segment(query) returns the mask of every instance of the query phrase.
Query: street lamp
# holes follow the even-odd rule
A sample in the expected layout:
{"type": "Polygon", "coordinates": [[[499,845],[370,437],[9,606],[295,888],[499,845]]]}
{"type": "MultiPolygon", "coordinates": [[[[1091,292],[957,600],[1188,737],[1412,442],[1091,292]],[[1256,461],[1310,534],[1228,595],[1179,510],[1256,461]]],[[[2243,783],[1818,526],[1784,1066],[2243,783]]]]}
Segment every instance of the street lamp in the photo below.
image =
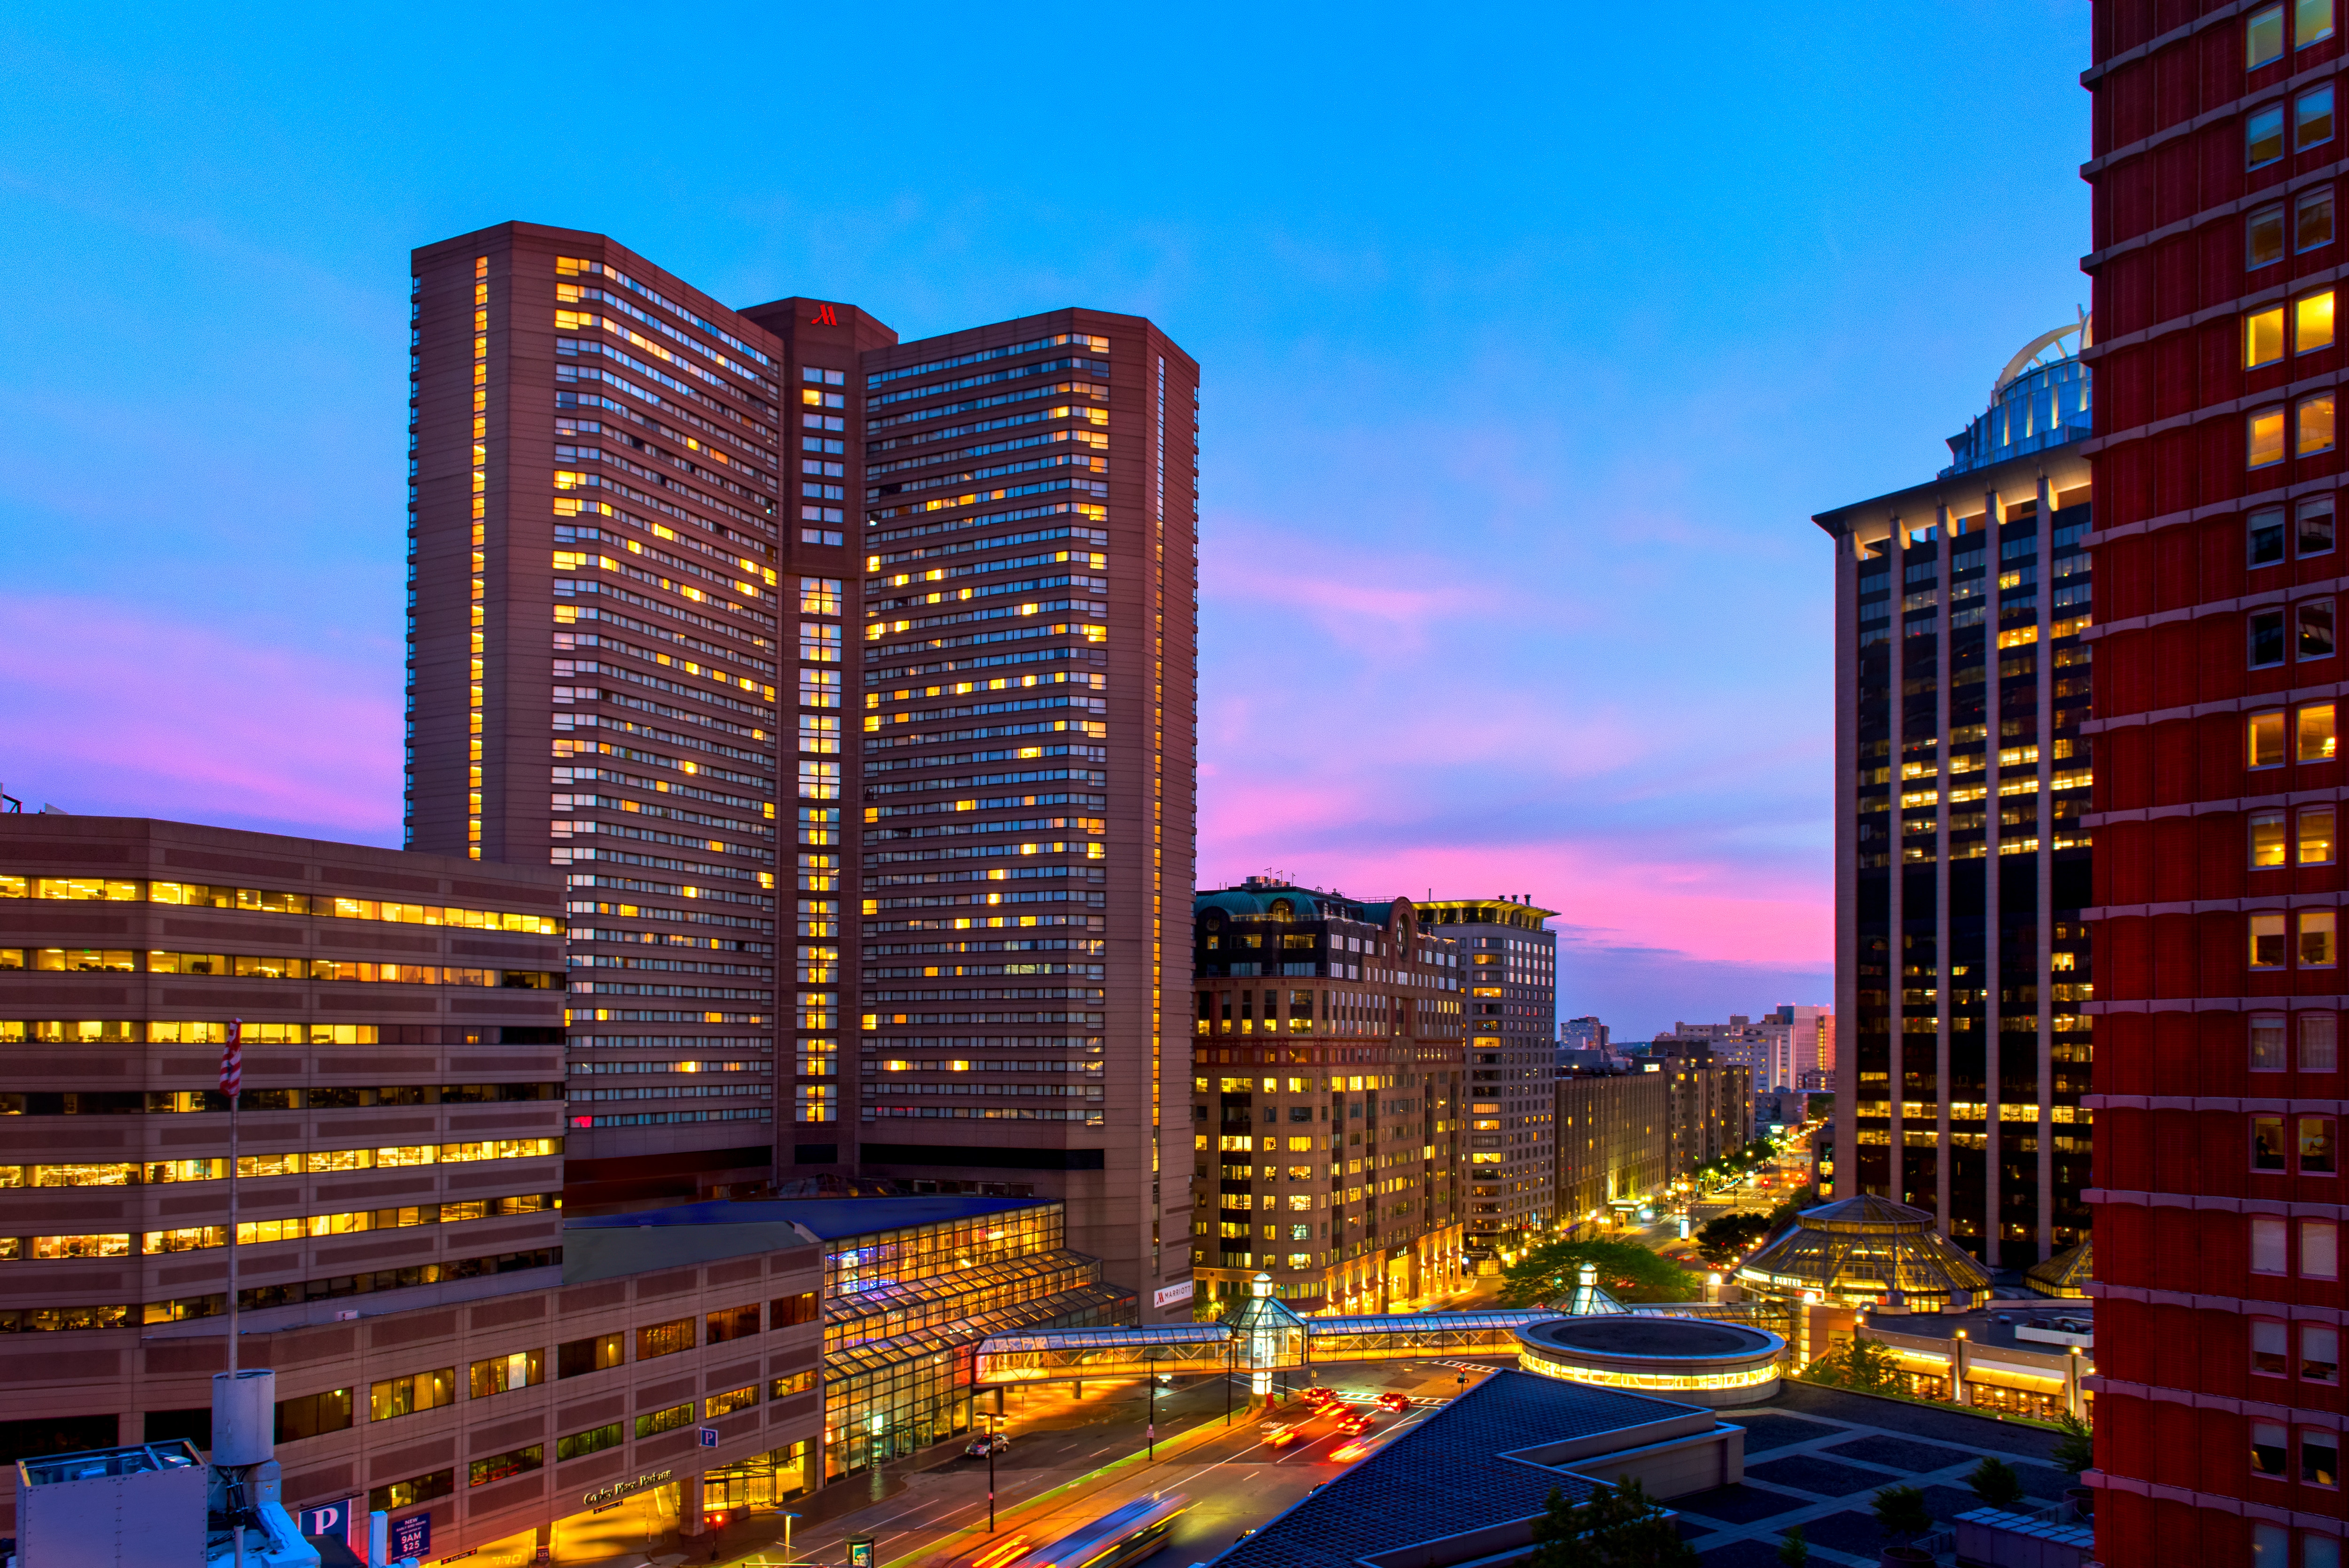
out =
{"type": "Polygon", "coordinates": [[[991,1536],[996,1531],[996,1460],[997,1439],[1003,1416],[993,1412],[979,1412],[980,1418],[988,1422],[988,1532],[991,1536]]]}
{"type": "Polygon", "coordinates": [[[802,1517],[799,1512],[785,1511],[782,1515],[785,1522],[785,1562],[789,1564],[792,1553],[792,1538],[793,1522],[802,1517]]]}
{"type": "Polygon", "coordinates": [[[1144,1352],[1144,1359],[1148,1363],[1149,1414],[1146,1429],[1150,1462],[1154,1462],[1155,1399],[1160,1383],[1158,1366],[1167,1353],[1165,1346],[1153,1346],[1144,1352]]]}

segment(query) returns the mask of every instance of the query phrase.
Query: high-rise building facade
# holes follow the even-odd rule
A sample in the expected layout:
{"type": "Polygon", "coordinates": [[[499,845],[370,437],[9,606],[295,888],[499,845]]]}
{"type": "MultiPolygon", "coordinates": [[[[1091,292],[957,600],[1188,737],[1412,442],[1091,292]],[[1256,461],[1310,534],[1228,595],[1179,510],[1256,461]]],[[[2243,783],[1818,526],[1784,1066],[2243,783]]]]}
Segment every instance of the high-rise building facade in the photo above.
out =
{"type": "Polygon", "coordinates": [[[411,300],[409,693],[406,842],[417,850],[562,869],[569,885],[572,1099],[588,1122],[574,1130],[568,1177],[575,1200],[686,1195],[773,1178],[780,1105],[836,1117],[845,704],[853,666],[851,526],[840,496],[857,448],[851,383],[863,342],[885,335],[847,306],[823,306],[807,345],[786,340],[599,235],[509,222],[417,251],[411,300]],[[779,1004],[778,967],[793,956],[792,872],[819,910],[807,923],[812,999],[779,1004]],[[803,477],[797,448],[811,438],[819,471],[803,477]]]}
{"type": "Polygon", "coordinates": [[[1195,809],[1197,366],[1151,323],[1136,316],[1065,310],[869,351],[861,365],[867,432],[859,728],[862,942],[856,1128],[864,1173],[986,1185],[1009,1182],[1067,1203],[1069,1243],[1138,1294],[1146,1318],[1190,1312],[1188,948],[1195,809]]]}
{"type": "Polygon", "coordinates": [[[1496,1134],[1477,1152],[1463,1145],[1466,954],[1405,900],[1363,902],[1264,877],[1237,887],[1198,892],[1195,903],[1195,1012],[1191,1104],[1195,1261],[1202,1306],[1247,1294],[1257,1272],[1271,1274],[1276,1295],[1304,1311],[1380,1312],[1438,1299],[1463,1282],[1463,1168],[1497,1169],[1507,1157],[1496,1134]]]}
{"type": "Polygon", "coordinates": [[[1071,1239],[1155,1311],[1184,1310],[1188,1277],[1187,1179],[1158,1179],[1162,1093],[1188,1080],[1185,936],[1167,978],[1166,898],[1185,930],[1194,817],[1197,367],[1143,319],[1070,310],[910,344],[850,304],[794,298],[732,311],[599,234],[509,223],[417,251],[411,320],[409,844],[422,850],[562,868],[570,886],[570,1074],[576,1115],[566,1189],[574,1206],[720,1193],[861,1172],[933,1189],[1063,1199],[1071,1239]]]}
{"type": "Polygon", "coordinates": [[[2088,384],[2070,348],[2085,333],[2076,327],[2026,345],[2000,377],[1991,412],[1950,443],[1956,461],[1932,481],[1817,516],[1835,543],[1837,612],[1837,927],[1836,1181],[1837,1196],[1882,1195],[1932,1213],[1944,1234],[1993,1267],[2025,1268],[2084,1239],[2089,1159],[2090,957],[2083,908],[2089,903],[2090,645],[2089,471],[2078,430],[2088,384]]]}
{"type": "Polygon", "coordinates": [[[1418,907],[1424,927],[1460,944],[1468,976],[1470,1165],[1466,1227],[1468,1252],[1479,1267],[1497,1264],[1499,1253],[1523,1245],[1555,1218],[1555,1102],[1551,1088],[1555,1070],[1557,938],[1546,923],[1557,913],[1519,897],[1485,900],[1433,900],[1418,907]]]}
{"type": "Polygon", "coordinates": [[[2142,0],[2100,0],[2094,15],[2092,252],[2095,333],[2095,889],[2086,912],[2097,960],[2095,1236],[2097,1312],[2097,1551],[2105,1563],[2332,1565],[2342,1557],[2339,1197],[2340,808],[2337,340],[2342,20],[2332,0],[2158,6],[2142,0]]]}

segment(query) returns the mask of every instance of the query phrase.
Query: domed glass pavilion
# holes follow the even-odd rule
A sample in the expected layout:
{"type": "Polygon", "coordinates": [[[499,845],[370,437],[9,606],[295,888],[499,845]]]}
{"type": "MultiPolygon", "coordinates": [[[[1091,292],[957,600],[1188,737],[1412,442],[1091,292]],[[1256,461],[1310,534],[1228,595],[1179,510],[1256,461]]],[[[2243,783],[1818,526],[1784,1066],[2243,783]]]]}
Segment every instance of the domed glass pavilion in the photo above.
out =
{"type": "Polygon", "coordinates": [[[2093,1242],[2091,1238],[2032,1267],[2025,1274],[2024,1282],[2033,1292],[2056,1298],[2085,1298],[2088,1294],[2085,1287],[2093,1279],[2093,1242]]]}
{"type": "Polygon", "coordinates": [[[1747,1259],[1733,1275],[1751,1296],[1791,1303],[1811,1298],[1850,1307],[1878,1308],[1905,1305],[1918,1311],[1964,1310],[1988,1295],[1992,1281],[1982,1264],[1937,1233],[1930,1214],[1878,1196],[1862,1195],[1799,1212],[1795,1228],[1747,1259]]]}

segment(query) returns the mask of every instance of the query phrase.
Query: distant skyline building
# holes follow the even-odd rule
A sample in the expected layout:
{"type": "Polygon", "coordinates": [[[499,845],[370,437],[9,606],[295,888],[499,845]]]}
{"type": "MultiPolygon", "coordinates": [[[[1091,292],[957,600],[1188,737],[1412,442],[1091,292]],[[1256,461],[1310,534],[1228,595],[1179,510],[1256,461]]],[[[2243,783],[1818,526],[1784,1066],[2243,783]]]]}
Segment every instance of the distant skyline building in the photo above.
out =
{"type": "Polygon", "coordinates": [[[1565,1021],[1558,1027],[1558,1044],[1562,1048],[1571,1050],[1604,1049],[1611,1039],[1611,1029],[1596,1016],[1585,1016],[1565,1021]]]}
{"type": "Polygon", "coordinates": [[[1933,480],[1816,517],[1834,542],[1837,605],[1837,944],[1835,1167],[1837,1196],[1881,1195],[1932,1213],[1940,1231],[1993,1268],[2027,1268],[2085,1237],[2090,1144],[2089,903],[2090,676],[2090,470],[2079,435],[2090,380],[2075,352],[2090,335],[2085,322],[2036,339],[2005,366],[1988,414],[1951,442],[1954,464],[1933,480]]]}
{"type": "Polygon", "coordinates": [[[1532,905],[1529,894],[1487,900],[1434,900],[1419,907],[1429,928],[1460,943],[1468,958],[1471,1185],[1467,1216],[1468,1250],[1482,1264],[1535,1235],[1555,1217],[1554,1147],[1556,1108],[1550,1087],[1555,1072],[1557,935],[1546,924],[1557,912],[1532,905]]]}

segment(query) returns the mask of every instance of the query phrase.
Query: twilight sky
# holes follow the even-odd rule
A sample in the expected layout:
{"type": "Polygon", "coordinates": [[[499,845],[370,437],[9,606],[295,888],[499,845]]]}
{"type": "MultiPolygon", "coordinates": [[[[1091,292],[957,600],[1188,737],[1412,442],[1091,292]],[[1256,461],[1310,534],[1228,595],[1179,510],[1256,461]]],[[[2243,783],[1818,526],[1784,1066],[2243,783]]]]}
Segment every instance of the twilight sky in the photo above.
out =
{"type": "Polygon", "coordinates": [[[398,842],[406,263],[410,246],[510,218],[601,231],[738,304],[795,293],[858,301],[910,337],[1071,304],[1150,315],[1204,365],[1201,880],[1212,885],[1270,868],[1361,895],[1525,893],[1561,912],[1560,1016],[1597,1012],[1622,1036],[1832,995],[1830,556],[1810,513],[1930,478],[2011,352],[2085,301],[2086,23],[2080,0],[1952,0],[1738,6],[1004,6],[96,7],[34,2],[0,18],[0,246],[14,305],[0,315],[0,785],[30,803],[398,842]]]}

